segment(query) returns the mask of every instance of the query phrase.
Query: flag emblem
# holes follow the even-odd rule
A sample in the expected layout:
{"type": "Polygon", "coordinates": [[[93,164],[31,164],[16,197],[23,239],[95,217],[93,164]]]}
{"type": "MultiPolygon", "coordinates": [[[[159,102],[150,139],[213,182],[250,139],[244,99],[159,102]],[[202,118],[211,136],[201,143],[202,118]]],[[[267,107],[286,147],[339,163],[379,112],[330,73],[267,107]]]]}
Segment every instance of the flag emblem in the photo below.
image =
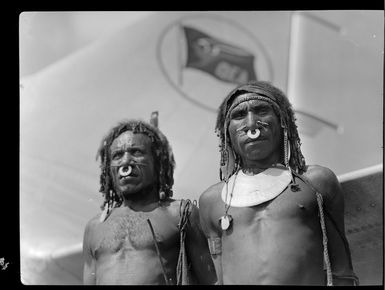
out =
{"type": "Polygon", "coordinates": [[[256,74],[254,70],[254,55],[244,49],[215,38],[194,28],[186,26],[182,26],[183,31],[186,38],[187,46],[187,59],[185,65],[185,67],[198,69],[207,73],[222,81],[239,84],[244,83],[250,80],[256,80],[256,74]]]}

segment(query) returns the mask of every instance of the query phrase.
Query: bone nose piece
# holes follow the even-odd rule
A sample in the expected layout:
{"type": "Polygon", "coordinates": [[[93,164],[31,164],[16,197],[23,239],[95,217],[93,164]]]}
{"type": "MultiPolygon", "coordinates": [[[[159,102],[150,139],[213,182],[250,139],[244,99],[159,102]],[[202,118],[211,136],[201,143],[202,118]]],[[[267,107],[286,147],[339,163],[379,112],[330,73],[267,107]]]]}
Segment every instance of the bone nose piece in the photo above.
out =
{"type": "Polygon", "coordinates": [[[127,166],[123,166],[119,168],[119,173],[120,175],[125,177],[128,176],[129,176],[132,171],[132,167],[129,165],[127,166]]]}
{"type": "Polygon", "coordinates": [[[248,130],[247,132],[247,136],[252,139],[256,139],[258,138],[260,134],[260,130],[258,129],[254,129],[256,130],[248,130]]]}

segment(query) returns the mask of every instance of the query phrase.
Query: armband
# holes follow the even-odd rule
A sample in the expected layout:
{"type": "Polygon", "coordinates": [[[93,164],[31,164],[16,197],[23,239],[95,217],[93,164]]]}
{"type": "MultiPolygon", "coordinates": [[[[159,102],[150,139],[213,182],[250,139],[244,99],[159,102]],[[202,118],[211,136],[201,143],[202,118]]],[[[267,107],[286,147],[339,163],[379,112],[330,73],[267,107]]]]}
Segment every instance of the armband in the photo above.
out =
{"type": "Polygon", "coordinates": [[[211,255],[214,255],[221,254],[222,250],[221,243],[221,239],[220,237],[216,237],[214,238],[209,238],[208,241],[209,250],[211,255]]]}

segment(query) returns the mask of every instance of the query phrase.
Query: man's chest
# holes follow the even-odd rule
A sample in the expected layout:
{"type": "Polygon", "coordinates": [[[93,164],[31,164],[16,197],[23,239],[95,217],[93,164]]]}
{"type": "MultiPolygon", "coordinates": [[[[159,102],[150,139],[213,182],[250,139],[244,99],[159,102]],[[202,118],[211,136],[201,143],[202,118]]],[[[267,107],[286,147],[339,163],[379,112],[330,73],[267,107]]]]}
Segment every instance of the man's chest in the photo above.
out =
{"type": "Polygon", "coordinates": [[[155,250],[155,241],[159,249],[165,251],[169,248],[178,245],[179,237],[179,232],[177,226],[177,219],[169,216],[160,214],[154,215],[146,213],[133,213],[135,214],[113,215],[102,224],[100,225],[96,239],[95,250],[95,254],[98,255],[105,253],[113,254],[119,251],[137,251],[149,249],[150,250],[155,250]]]}
{"type": "Polygon", "coordinates": [[[259,222],[270,223],[278,221],[294,219],[300,221],[306,221],[307,219],[317,217],[318,211],[316,196],[314,192],[307,186],[301,186],[301,191],[291,191],[290,187],[286,188],[284,192],[277,197],[269,201],[255,206],[243,207],[237,207],[223,202],[223,200],[219,197],[217,203],[212,208],[212,222],[217,225],[218,230],[220,230],[220,218],[226,215],[231,216],[232,223],[244,226],[253,225],[259,222]]]}

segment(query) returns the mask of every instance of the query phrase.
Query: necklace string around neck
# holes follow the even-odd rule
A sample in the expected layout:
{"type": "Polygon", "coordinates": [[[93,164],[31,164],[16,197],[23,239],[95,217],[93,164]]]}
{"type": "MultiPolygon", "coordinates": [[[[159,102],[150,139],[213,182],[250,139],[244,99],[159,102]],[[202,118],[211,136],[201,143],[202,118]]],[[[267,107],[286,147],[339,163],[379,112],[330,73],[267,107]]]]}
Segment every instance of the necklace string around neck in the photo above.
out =
{"type": "MultiPolygon", "coordinates": [[[[231,202],[233,195],[234,188],[235,186],[235,182],[237,177],[240,170],[241,169],[237,169],[236,174],[235,172],[235,177],[234,182],[233,182],[231,191],[230,196],[229,205],[228,203],[227,205],[225,201],[225,216],[228,215],[228,210],[229,210],[231,206],[231,202]]],[[[226,181],[226,200],[227,202],[228,192],[228,181],[226,181]]]]}
{"type": "MultiPolygon", "coordinates": [[[[224,206],[225,212],[223,216],[219,219],[220,225],[223,231],[226,231],[231,225],[233,219],[231,215],[228,212],[231,206],[234,190],[236,182],[239,172],[241,169],[243,173],[246,174],[244,170],[239,167],[238,167],[234,175],[235,175],[230,194],[229,202],[227,203],[229,191],[228,185],[229,181],[228,178],[225,183],[226,189],[225,199],[224,206]]],[[[263,168],[261,172],[256,173],[252,172],[254,176],[255,175],[259,174],[272,167],[276,167],[281,164],[277,163],[273,163],[270,167],[266,168],[263,168]]],[[[247,173],[251,172],[248,170],[246,170],[247,173]]]]}
{"type": "Polygon", "coordinates": [[[230,226],[232,221],[232,216],[228,214],[228,212],[231,206],[231,200],[232,200],[235,183],[236,177],[237,177],[240,170],[240,168],[239,167],[236,171],[235,175],[235,179],[233,183],[232,188],[230,195],[230,199],[228,204],[226,203],[228,195],[228,180],[226,180],[226,193],[225,210],[225,214],[219,219],[220,225],[223,231],[227,230],[230,226]]]}

